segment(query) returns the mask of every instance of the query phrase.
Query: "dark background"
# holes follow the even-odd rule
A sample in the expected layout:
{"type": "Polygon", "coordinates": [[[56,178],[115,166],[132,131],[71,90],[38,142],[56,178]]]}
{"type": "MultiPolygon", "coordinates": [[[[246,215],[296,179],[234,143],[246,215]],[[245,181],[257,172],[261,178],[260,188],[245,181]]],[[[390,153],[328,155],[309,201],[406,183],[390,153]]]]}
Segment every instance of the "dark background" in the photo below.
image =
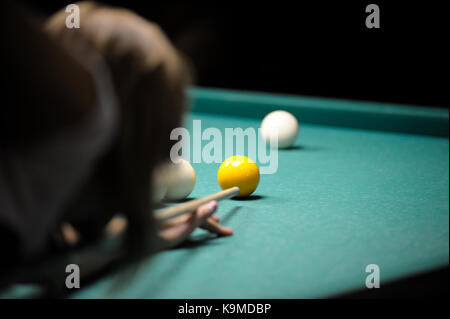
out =
{"type": "MultiPolygon", "coordinates": [[[[448,107],[448,50],[445,44],[450,36],[444,29],[447,11],[442,2],[380,1],[314,1],[224,2],[217,4],[213,2],[169,1],[103,1],[103,3],[126,7],[159,24],[168,35],[177,48],[190,58],[197,71],[196,84],[201,86],[331,97],[448,107]],[[371,3],[379,4],[381,29],[369,29],[365,28],[366,6],[371,3]]],[[[50,14],[72,2],[68,1],[33,3],[29,1],[28,5],[46,15],[50,14]]]]}

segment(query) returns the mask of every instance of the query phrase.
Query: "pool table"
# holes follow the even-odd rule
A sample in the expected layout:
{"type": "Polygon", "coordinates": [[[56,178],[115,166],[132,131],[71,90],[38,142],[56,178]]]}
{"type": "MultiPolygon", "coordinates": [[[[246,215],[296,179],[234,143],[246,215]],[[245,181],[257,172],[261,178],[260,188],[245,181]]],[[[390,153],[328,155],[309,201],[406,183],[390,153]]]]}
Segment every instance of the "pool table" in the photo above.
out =
{"type": "MultiPolygon", "coordinates": [[[[218,237],[200,229],[195,231],[187,242],[176,248],[165,251],[145,261],[130,280],[119,289],[111,291],[117,277],[107,277],[73,294],[73,298],[314,298],[335,296],[366,289],[367,265],[376,264],[379,268],[381,290],[388,282],[448,266],[449,260],[449,167],[448,110],[444,109],[344,100],[256,93],[202,88],[190,88],[190,107],[185,119],[186,127],[191,130],[193,120],[201,120],[202,128],[215,127],[223,131],[227,128],[258,128],[264,115],[273,110],[284,109],[295,115],[300,122],[300,132],[293,147],[278,152],[278,170],[273,174],[261,175],[259,186],[249,198],[221,200],[217,213],[225,226],[233,227],[234,235],[227,237],[218,237]]],[[[193,163],[197,176],[196,185],[189,198],[198,198],[220,190],[217,180],[218,163],[193,163]]]]}
{"type": "MultiPolygon", "coordinates": [[[[109,289],[114,282],[114,277],[105,279],[72,295],[76,298],[303,298],[327,297],[365,288],[366,266],[373,263],[379,266],[381,287],[393,280],[448,266],[449,260],[449,167],[448,110],[434,108],[318,98],[268,94],[201,88],[192,88],[189,92],[191,107],[185,119],[186,127],[192,129],[192,120],[202,120],[202,127],[231,128],[258,128],[264,115],[275,109],[284,109],[295,115],[300,122],[300,132],[294,146],[278,152],[278,169],[275,174],[261,175],[259,187],[248,199],[220,201],[218,212],[223,224],[233,228],[234,234],[229,237],[217,237],[202,230],[195,231],[190,240],[177,248],[163,252],[145,262],[127,285],[112,294],[109,289]]],[[[220,190],[217,180],[218,163],[193,163],[198,178],[190,198],[198,198],[220,190]]]]}

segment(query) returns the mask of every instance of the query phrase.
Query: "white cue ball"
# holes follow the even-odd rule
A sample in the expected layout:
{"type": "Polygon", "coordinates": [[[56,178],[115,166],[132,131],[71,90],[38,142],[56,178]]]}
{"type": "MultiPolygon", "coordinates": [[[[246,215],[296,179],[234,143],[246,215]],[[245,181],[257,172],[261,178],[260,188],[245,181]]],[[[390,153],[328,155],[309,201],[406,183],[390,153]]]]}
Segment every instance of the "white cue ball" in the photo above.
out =
{"type": "Polygon", "coordinates": [[[154,203],[156,203],[161,202],[164,198],[166,194],[168,186],[167,183],[165,176],[167,173],[167,165],[159,165],[154,171],[152,175],[152,192],[151,197],[154,203]]]}
{"type": "Polygon", "coordinates": [[[278,148],[287,148],[291,146],[295,141],[297,137],[299,130],[299,124],[295,116],[290,113],[286,111],[281,110],[277,110],[270,113],[265,116],[262,122],[261,127],[261,134],[266,143],[270,145],[270,139],[273,135],[278,137],[278,148]]]}
{"type": "Polygon", "coordinates": [[[187,197],[193,190],[195,186],[196,180],[196,174],[194,169],[190,163],[184,159],[180,159],[180,163],[170,163],[167,171],[166,180],[168,187],[165,195],[165,199],[171,201],[181,200],[187,197]]]}

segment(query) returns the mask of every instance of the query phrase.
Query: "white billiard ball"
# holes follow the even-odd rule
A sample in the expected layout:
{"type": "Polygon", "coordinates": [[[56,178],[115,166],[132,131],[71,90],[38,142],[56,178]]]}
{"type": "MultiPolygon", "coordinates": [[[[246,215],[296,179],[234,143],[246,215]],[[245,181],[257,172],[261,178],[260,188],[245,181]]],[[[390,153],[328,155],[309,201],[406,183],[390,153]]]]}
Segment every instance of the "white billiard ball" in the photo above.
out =
{"type": "Polygon", "coordinates": [[[270,140],[271,138],[276,137],[278,138],[278,148],[287,148],[293,145],[297,137],[299,130],[299,125],[297,120],[295,116],[290,113],[286,111],[281,110],[277,110],[270,113],[265,116],[262,122],[261,127],[261,134],[263,139],[272,147],[276,145],[271,145],[270,140]]]}
{"type": "Polygon", "coordinates": [[[195,186],[196,180],[196,174],[194,169],[191,164],[187,161],[183,159],[178,159],[178,163],[171,162],[168,166],[167,172],[165,174],[165,179],[167,186],[167,190],[165,194],[165,199],[171,201],[181,200],[187,197],[193,190],[195,186]]]}
{"type": "Polygon", "coordinates": [[[158,165],[160,166],[156,167],[153,173],[151,178],[152,184],[152,192],[151,197],[154,203],[156,203],[161,202],[164,198],[166,194],[168,186],[167,184],[166,177],[165,177],[167,173],[167,165],[158,165]]]}

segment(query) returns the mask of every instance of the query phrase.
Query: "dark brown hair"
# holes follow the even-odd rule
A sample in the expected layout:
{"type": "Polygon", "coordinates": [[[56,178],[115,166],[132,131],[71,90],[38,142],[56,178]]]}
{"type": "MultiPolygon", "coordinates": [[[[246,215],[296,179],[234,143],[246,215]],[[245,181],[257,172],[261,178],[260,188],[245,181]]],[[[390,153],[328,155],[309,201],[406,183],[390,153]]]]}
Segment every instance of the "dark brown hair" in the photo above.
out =
{"type": "MultiPolygon", "coordinates": [[[[46,30],[58,40],[69,45],[83,43],[100,54],[110,69],[120,105],[121,116],[119,132],[111,148],[98,162],[96,170],[87,183],[85,190],[95,188],[101,195],[106,215],[105,222],[113,213],[120,212],[126,216],[128,224],[121,260],[122,265],[132,263],[153,252],[156,230],[152,216],[151,197],[151,182],[150,177],[154,168],[169,156],[171,143],[169,137],[172,129],[180,125],[185,102],[184,89],[190,79],[188,70],[182,59],[158,27],[127,10],[105,7],[90,3],[80,3],[80,15],[82,19],[82,27],[78,30],[66,28],[64,22],[67,15],[63,9],[54,15],[46,22],[46,30]]],[[[94,223],[95,216],[89,216],[89,222],[94,223]]],[[[97,218],[102,219],[100,211],[97,218]]],[[[74,203],[79,199],[75,198],[74,203]]]]}

